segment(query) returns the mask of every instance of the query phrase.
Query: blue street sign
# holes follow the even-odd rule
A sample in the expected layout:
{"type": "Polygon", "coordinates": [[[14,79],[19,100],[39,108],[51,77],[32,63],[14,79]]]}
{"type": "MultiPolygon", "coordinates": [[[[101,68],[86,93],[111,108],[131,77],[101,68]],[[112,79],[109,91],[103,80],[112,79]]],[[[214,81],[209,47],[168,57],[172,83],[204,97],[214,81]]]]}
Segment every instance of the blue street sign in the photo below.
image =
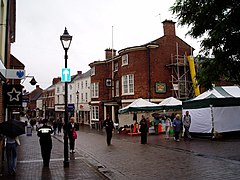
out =
{"type": "Polygon", "coordinates": [[[70,72],[70,68],[62,68],[62,71],[61,82],[70,82],[71,80],[70,72]]]}
{"type": "Polygon", "coordinates": [[[74,104],[68,104],[68,106],[67,106],[69,111],[76,109],[75,108],[74,104]]]}

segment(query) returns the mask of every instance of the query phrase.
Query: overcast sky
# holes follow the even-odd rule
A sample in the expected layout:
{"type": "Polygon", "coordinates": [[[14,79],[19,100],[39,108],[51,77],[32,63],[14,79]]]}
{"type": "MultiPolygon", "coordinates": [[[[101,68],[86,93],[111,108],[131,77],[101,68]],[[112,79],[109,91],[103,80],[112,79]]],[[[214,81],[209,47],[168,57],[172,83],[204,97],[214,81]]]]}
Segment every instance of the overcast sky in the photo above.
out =
{"type": "MultiPolygon", "coordinates": [[[[61,68],[64,68],[64,52],[60,40],[60,35],[62,35],[66,26],[69,34],[73,36],[72,43],[68,52],[68,66],[71,70],[71,75],[75,74],[79,71],[85,72],[90,69],[89,64],[94,61],[99,60],[105,60],[105,48],[112,48],[112,38],[113,40],[113,48],[118,51],[124,48],[144,44],[163,36],[163,28],[161,22],[167,19],[177,21],[169,10],[170,6],[176,1],[174,0],[86,0],[18,0],[16,10],[16,41],[12,46],[12,54],[22,62],[25,66],[26,74],[34,76],[41,88],[45,89],[50,86],[54,77],[61,77],[61,68]]],[[[199,41],[185,35],[188,30],[186,27],[181,27],[176,24],[176,34],[185,41],[199,51],[199,41]]],[[[32,91],[35,87],[28,83],[31,79],[27,78],[23,84],[28,91],[32,91]]]]}

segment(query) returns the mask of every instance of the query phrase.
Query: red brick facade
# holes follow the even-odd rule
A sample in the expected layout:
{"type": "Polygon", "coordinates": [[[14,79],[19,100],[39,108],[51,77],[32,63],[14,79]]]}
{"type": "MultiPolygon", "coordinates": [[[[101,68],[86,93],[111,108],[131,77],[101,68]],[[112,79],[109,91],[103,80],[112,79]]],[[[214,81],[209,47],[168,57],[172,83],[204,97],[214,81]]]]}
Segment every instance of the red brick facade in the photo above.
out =
{"type": "MultiPolygon", "coordinates": [[[[113,59],[111,57],[111,50],[106,51],[106,61],[97,61],[90,64],[90,68],[95,68],[95,75],[91,76],[91,83],[99,82],[99,94],[98,98],[92,98],[91,106],[99,106],[99,121],[103,120],[106,114],[112,114],[115,119],[117,118],[117,110],[127,105],[126,100],[132,101],[133,100],[139,98],[147,99],[153,102],[159,102],[163,99],[173,95],[172,79],[173,69],[170,65],[173,63],[173,60],[176,55],[181,56],[192,55],[192,47],[175,35],[175,23],[171,21],[163,21],[164,36],[159,38],[144,45],[126,48],[119,51],[119,55],[115,56],[115,49],[113,59]],[[123,89],[122,78],[127,75],[134,75],[134,94],[123,94],[123,89]],[[156,83],[160,83],[158,82],[166,84],[166,92],[162,93],[156,93],[156,83]],[[122,56],[128,56],[128,65],[122,65],[122,56]],[[116,81],[119,81],[119,96],[115,98],[116,86],[116,81]],[[112,83],[112,87],[106,87],[106,79],[111,79],[112,83]],[[116,64],[118,64],[118,70],[112,71],[116,64]],[[114,96],[112,96],[112,92],[114,92],[114,96]],[[116,112],[112,112],[113,109],[116,112]]],[[[190,78],[188,73],[186,79],[190,78]]]]}
{"type": "Polygon", "coordinates": [[[4,114],[3,103],[3,97],[2,92],[3,94],[2,82],[0,85],[0,94],[1,92],[0,99],[0,124],[2,122],[4,118],[4,114]]]}
{"type": "Polygon", "coordinates": [[[36,88],[31,92],[24,95],[25,96],[29,97],[25,99],[29,99],[28,104],[27,102],[27,106],[28,110],[27,113],[29,117],[35,117],[36,115],[36,105],[37,99],[41,96],[43,89],[38,86],[40,85],[36,85],[36,88]]]}

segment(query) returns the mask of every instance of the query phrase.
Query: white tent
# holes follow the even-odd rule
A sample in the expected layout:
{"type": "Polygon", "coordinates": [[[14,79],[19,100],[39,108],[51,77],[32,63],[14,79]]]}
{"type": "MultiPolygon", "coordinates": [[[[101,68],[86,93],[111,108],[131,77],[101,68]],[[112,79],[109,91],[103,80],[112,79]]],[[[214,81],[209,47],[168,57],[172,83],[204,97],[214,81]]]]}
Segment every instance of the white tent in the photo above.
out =
{"type": "Polygon", "coordinates": [[[141,98],[140,98],[138,99],[137,99],[127,106],[119,110],[119,113],[124,113],[134,111],[132,112],[136,111],[140,111],[151,110],[151,108],[153,108],[159,105],[156,105],[158,104],[152,103],[141,98]]]}
{"type": "Polygon", "coordinates": [[[173,97],[170,97],[163,100],[163,101],[159,103],[159,106],[163,109],[181,109],[182,107],[182,101],[179,100],[173,97]]]}
{"type": "Polygon", "coordinates": [[[129,113],[130,112],[138,112],[137,115],[137,119],[141,118],[142,113],[143,114],[147,116],[150,116],[150,112],[155,110],[156,107],[159,107],[159,105],[154,103],[152,103],[148,101],[141,98],[137,99],[127,106],[119,110],[119,127],[123,127],[125,125],[130,125],[134,123],[133,118],[133,114],[129,113]]]}
{"type": "Polygon", "coordinates": [[[223,86],[221,87],[215,87],[211,90],[206,91],[195,98],[187,101],[183,101],[183,114],[185,114],[185,111],[189,111],[191,116],[192,122],[190,128],[190,132],[201,133],[212,133],[212,130],[219,133],[223,132],[238,131],[240,130],[240,86],[223,86]]]}

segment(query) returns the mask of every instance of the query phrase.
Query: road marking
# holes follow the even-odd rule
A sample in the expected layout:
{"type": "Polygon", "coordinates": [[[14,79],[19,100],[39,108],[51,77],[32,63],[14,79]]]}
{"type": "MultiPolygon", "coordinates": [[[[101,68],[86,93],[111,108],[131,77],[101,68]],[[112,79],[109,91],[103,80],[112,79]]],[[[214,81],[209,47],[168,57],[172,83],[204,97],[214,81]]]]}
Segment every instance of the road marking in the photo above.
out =
{"type": "MultiPolygon", "coordinates": [[[[25,160],[21,161],[16,161],[19,163],[30,163],[43,162],[43,160],[25,160]]],[[[50,159],[50,162],[62,161],[65,159],[63,158],[58,158],[54,159],[50,159]]],[[[70,160],[76,160],[85,159],[82,157],[76,157],[73,159],[70,160]]]]}

